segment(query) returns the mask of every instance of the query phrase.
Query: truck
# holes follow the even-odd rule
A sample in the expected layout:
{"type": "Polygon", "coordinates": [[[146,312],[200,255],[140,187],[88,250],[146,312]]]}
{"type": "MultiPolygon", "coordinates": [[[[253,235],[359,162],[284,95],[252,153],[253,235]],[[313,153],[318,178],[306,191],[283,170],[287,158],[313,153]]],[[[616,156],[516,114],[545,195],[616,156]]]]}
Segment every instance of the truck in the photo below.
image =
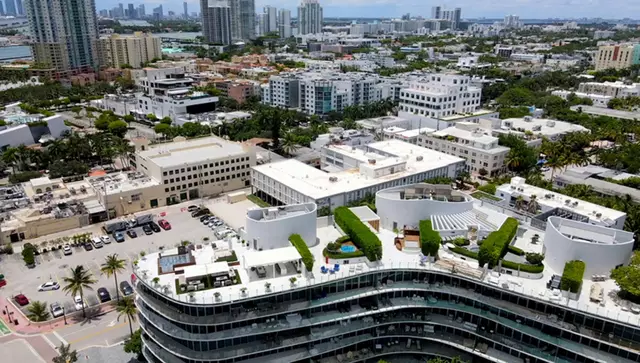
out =
{"type": "Polygon", "coordinates": [[[116,220],[112,221],[106,222],[103,228],[105,232],[109,234],[118,231],[123,231],[127,229],[128,225],[126,221],[122,220],[116,220]]]}
{"type": "Polygon", "coordinates": [[[141,226],[153,221],[153,214],[141,214],[143,215],[133,216],[128,220],[129,228],[132,228],[137,226],[141,226]]]}

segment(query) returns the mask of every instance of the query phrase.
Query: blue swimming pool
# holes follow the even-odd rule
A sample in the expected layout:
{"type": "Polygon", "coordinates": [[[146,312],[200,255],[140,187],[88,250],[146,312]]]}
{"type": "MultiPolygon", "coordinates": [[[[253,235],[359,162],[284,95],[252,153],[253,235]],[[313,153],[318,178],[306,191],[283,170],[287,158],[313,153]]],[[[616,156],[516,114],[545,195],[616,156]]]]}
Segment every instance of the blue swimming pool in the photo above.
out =
{"type": "Polygon", "coordinates": [[[348,245],[344,245],[342,246],[341,247],[341,252],[345,253],[349,253],[357,251],[355,246],[348,245]]]}

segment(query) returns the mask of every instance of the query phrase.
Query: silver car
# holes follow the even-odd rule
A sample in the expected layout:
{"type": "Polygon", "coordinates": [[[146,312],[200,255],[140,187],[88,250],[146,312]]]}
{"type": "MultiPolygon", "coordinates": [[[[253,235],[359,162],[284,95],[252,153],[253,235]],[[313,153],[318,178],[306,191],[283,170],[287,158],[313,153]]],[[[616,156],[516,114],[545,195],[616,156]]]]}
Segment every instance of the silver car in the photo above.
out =
{"type": "Polygon", "coordinates": [[[64,308],[57,302],[50,304],[51,313],[54,318],[64,315],[64,308]]]}
{"type": "Polygon", "coordinates": [[[42,284],[38,287],[38,291],[48,291],[57,290],[61,287],[60,286],[57,282],[51,281],[42,284]]]}

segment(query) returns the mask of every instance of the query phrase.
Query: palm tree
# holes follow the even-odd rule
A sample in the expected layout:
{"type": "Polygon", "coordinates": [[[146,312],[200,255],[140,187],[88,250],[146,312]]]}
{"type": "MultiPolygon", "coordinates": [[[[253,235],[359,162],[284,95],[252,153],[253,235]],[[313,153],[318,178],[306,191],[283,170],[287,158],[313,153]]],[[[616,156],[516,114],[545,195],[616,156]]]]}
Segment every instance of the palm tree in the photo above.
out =
{"type": "Polygon", "coordinates": [[[77,355],[77,351],[73,350],[70,349],[70,344],[66,345],[63,342],[60,347],[58,349],[59,354],[58,356],[53,358],[53,363],[73,363],[78,361],[77,355]]]}
{"type": "Polygon", "coordinates": [[[513,150],[510,150],[507,156],[506,163],[508,169],[512,171],[516,169],[522,164],[523,160],[521,154],[512,149],[513,150]]]}
{"type": "Polygon", "coordinates": [[[531,197],[527,207],[527,211],[532,214],[537,214],[537,212],[539,208],[539,204],[537,201],[537,197],[534,193],[534,195],[531,195],[531,197]]]}
{"type": "Polygon", "coordinates": [[[551,168],[551,175],[550,180],[553,181],[554,174],[556,170],[561,169],[565,164],[564,160],[563,160],[559,157],[554,156],[553,158],[547,159],[546,166],[550,168],[551,168]]]}
{"type": "Polygon", "coordinates": [[[28,308],[28,313],[27,317],[32,321],[37,322],[42,322],[48,320],[50,315],[48,311],[46,303],[38,301],[34,301],[28,308]]]}
{"type": "Polygon", "coordinates": [[[17,148],[13,147],[8,147],[2,154],[2,159],[6,164],[11,166],[12,168],[12,172],[14,175],[16,170],[17,156],[17,148]]]}
{"type": "Polygon", "coordinates": [[[291,155],[297,151],[299,147],[296,141],[297,141],[295,137],[296,136],[291,133],[287,133],[284,138],[282,144],[282,150],[285,154],[291,155]]]}
{"type": "Polygon", "coordinates": [[[118,320],[122,316],[126,316],[128,319],[130,330],[131,336],[133,336],[132,321],[135,321],[136,318],[137,308],[133,299],[131,296],[125,297],[117,303],[116,308],[118,315],[118,320]]]}
{"type": "Polygon", "coordinates": [[[109,277],[114,276],[116,291],[116,300],[119,300],[118,282],[117,278],[117,274],[125,270],[125,260],[119,259],[117,254],[113,254],[106,257],[104,262],[101,266],[101,273],[109,277]]]}
{"type": "Polygon", "coordinates": [[[522,196],[518,196],[516,199],[515,203],[515,207],[517,210],[521,210],[523,208],[524,204],[524,198],[522,196]]]}
{"type": "MultiPolygon", "coordinates": [[[[79,265],[71,269],[71,277],[66,277],[62,280],[67,284],[62,288],[67,294],[70,293],[74,295],[74,296],[79,294],[82,301],[84,301],[84,289],[94,290],[91,285],[97,282],[93,277],[91,273],[85,269],[82,265],[79,265]]],[[[85,304],[82,304],[83,317],[87,318],[86,317],[85,304]]]]}

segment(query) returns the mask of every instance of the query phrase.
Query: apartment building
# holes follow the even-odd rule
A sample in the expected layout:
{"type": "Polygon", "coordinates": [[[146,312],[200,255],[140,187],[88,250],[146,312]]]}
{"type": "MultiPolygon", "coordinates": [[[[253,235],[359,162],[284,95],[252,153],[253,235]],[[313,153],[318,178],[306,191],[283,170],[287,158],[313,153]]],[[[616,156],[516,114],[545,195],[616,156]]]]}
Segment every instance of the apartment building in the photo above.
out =
{"type": "Polygon", "coordinates": [[[245,102],[247,98],[255,95],[259,95],[260,89],[260,85],[256,82],[251,81],[235,80],[220,80],[214,82],[216,88],[221,91],[222,96],[231,98],[241,104],[245,102]]]}
{"type": "Polygon", "coordinates": [[[128,65],[135,68],[141,67],[146,63],[154,59],[162,59],[161,39],[150,34],[146,33],[137,32],[130,36],[122,36],[118,34],[114,34],[106,38],[100,38],[98,41],[98,49],[99,59],[101,66],[118,68],[124,65],[128,65]]]}
{"type": "Polygon", "coordinates": [[[627,84],[620,81],[614,82],[588,82],[580,83],[578,87],[578,92],[607,96],[614,98],[618,98],[635,97],[640,96],[640,83],[627,84]]]}
{"type": "Polygon", "coordinates": [[[470,85],[471,78],[467,76],[448,74],[432,74],[419,81],[415,81],[407,88],[400,91],[400,99],[399,110],[422,116],[426,116],[434,118],[440,118],[460,114],[472,113],[480,109],[481,89],[470,85]]]}
{"type": "Polygon", "coordinates": [[[207,137],[193,140],[180,139],[173,142],[150,147],[147,142],[134,142],[136,150],[132,157],[131,164],[138,170],[158,182],[162,187],[167,205],[206,196],[213,196],[249,186],[251,178],[251,167],[256,165],[255,149],[249,145],[229,141],[216,137],[207,137]]]}
{"type": "Polygon", "coordinates": [[[299,107],[299,78],[294,74],[283,73],[283,74],[271,76],[269,79],[269,83],[261,86],[262,94],[262,103],[273,106],[289,108],[295,108],[299,107]]]}
{"type": "Polygon", "coordinates": [[[465,159],[467,171],[472,174],[483,174],[491,176],[500,175],[505,169],[505,160],[510,149],[499,145],[497,137],[491,136],[490,131],[478,127],[477,124],[469,122],[459,122],[454,126],[438,131],[433,130],[432,132],[426,131],[418,135],[417,140],[417,145],[465,159]]]}
{"type": "Polygon", "coordinates": [[[595,57],[595,70],[598,71],[611,68],[616,69],[621,69],[628,68],[632,65],[636,64],[640,64],[640,44],[635,44],[633,45],[610,45],[600,46],[595,57]]]}

